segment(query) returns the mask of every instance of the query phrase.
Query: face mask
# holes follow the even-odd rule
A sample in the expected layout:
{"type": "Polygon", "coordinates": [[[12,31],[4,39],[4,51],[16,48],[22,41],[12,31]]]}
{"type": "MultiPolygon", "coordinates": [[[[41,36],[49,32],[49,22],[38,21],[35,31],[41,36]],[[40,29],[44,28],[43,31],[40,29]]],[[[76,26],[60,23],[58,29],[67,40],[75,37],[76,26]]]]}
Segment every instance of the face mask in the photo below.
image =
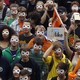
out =
{"type": "Polygon", "coordinates": [[[75,49],[80,49],[80,45],[75,45],[75,49]]]}
{"type": "Polygon", "coordinates": [[[15,73],[19,74],[20,73],[20,69],[13,69],[13,73],[15,74],[15,73]]]}
{"type": "Polygon", "coordinates": [[[64,70],[62,69],[58,69],[56,70],[58,74],[64,74],[64,70]]]}
{"type": "Polygon", "coordinates": [[[2,35],[9,35],[9,31],[4,31],[3,29],[2,35]]]}
{"type": "Polygon", "coordinates": [[[10,41],[11,42],[19,42],[19,39],[17,38],[12,37],[10,41]]]}
{"type": "Polygon", "coordinates": [[[53,1],[47,1],[47,4],[52,5],[53,5],[53,1]]]}
{"type": "Polygon", "coordinates": [[[24,24],[23,29],[28,28],[26,29],[30,29],[30,25],[25,25],[24,24]]]}
{"type": "Polygon", "coordinates": [[[72,6],[72,10],[74,10],[78,11],[78,6],[72,6]]]}
{"type": "Polygon", "coordinates": [[[18,14],[18,16],[26,16],[26,13],[24,12],[21,13],[20,11],[18,14]]]}
{"type": "Polygon", "coordinates": [[[44,31],[37,31],[37,35],[44,35],[44,31]]]}
{"type": "Polygon", "coordinates": [[[36,8],[38,9],[42,9],[44,7],[41,5],[37,5],[36,8]]]}
{"type": "Polygon", "coordinates": [[[52,23],[50,21],[49,26],[50,27],[52,27],[52,23]]]}
{"type": "Polygon", "coordinates": [[[40,49],[41,51],[42,47],[41,45],[34,44],[33,48],[36,49],[40,49]]]}
{"type": "Polygon", "coordinates": [[[11,14],[17,14],[19,12],[17,10],[13,11],[14,10],[11,10],[11,14]]]}
{"type": "Polygon", "coordinates": [[[61,48],[57,48],[59,49],[55,50],[55,53],[61,53],[62,52],[61,48]]]}
{"type": "Polygon", "coordinates": [[[21,51],[21,55],[29,56],[29,51],[24,52],[26,51],[21,51]]]}
{"type": "Polygon", "coordinates": [[[26,77],[20,77],[20,79],[18,80],[29,80],[28,77],[29,76],[24,76],[26,77]]]}

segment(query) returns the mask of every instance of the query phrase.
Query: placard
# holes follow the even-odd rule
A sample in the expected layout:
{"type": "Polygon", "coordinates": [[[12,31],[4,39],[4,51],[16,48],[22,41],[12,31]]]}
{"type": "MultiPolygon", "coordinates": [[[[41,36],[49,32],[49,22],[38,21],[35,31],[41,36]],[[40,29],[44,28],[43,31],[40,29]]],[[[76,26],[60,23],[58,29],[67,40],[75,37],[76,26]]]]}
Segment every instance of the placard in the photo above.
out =
{"type": "Polygon", "coordinates": [[[58,40],[64,40],[64,28],[58,28],[48,27],[47,30],[47,37],[50,39],[56,38],[58,40]]]}

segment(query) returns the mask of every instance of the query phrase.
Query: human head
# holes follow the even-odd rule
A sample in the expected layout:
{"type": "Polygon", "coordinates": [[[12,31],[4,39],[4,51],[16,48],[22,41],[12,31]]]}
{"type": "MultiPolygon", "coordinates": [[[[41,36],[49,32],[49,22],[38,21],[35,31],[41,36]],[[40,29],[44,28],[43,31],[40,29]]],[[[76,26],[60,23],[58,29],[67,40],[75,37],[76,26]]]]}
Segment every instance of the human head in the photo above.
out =
{"type": "Polygon", "coordinates": [[[40,12],[43,11],[44,7],[44,3],[42,1],[38,1],[36,4],[36,11],[40,12]]]}
{"type": "Polygon", "coordinates": [[[80,53],[80,39],[76,39],[75,43],[74,41],[74,45],[75,53],[76,51],[79,55],[80,53]]]}
{"type": "Polygon", "coordinates": [[[60,59],[62,56],[63,50],[63,46],[61,42],[60,41],[56,41],[55,43],[54,41],[54,44],[53,48],[54,54],[57,59],[60,59]]]}
{"type": "Polygon", "coordinates": [[[38,52],[42,50],[43,43],[42,39],[35,37],[34,41],[33,42],[33,49],[36,51],[34,52],[38,52]]]}
{"type": "Polygon", "coordinates": [[[15,31],[12,28],[6,25],[3,25],[0,27],[0,41],[5,40],[9,41],[12,35],[15,34],[15,31]],[[4,31],[4,30],[6,30],[4,31]],[[6,32],[5,31],[6,31],[6,32]],[[2,34],[3,33],[3,34],[2,34]],[[9,33],[9,34],[8,34],[9,33]]]}
{"type": "Polygon", "coordinates": [[[59,77],[62,78],[65,76],[67,77],[68,71],[68,67],[70,67],[66,64],[68,63],[61,62],[57,65],[56,70],[56,71],[59,77]]]}
{"type": "Polygon", "coordinates": [[[20,50],[21,54],[22,61],[24,62],[29,60],[30,50],[25,44],[24,46],[22,46],[20,50]]]}
{"type": "Polygon", "coordinates": [[[30,20],[25,20],[22,28],[24,33],[27,34],[31,32],[31,28],[32,29],[30,20]]]}
{"type": "Polygon", "coordinates": [[[24,69],[22,71],[21,69],[19,80],[30,80],[30,76],[31,74],[28,70],[24,69]]]}
{"type": "Polygon", "coordinates": [[[46,29],[45,28],[43,25],[37,25],[35,28],[35,35],[40,38],[43,39],[44,39],[44,33],[46,29]]]}
{"type": "Polygon", "coordinates": [[[27,15],[27,11],[25,7],[21,6],[18,8],[18,13],[19,19],[20,21],[24,21],[27,15]]]}
{"type": "Polygon", "coordinates": [[[11,14],[13,15],[17,15],[18,13],[18,6],[19,8],[18,4],[13,3],[13,4],[10,5],[11,14]]]}
{"type": "Polygon", "coordinates": [[[46,0],[46,7],[48,7],[48,10],[53,10],[54,6],[54,1],[52,0],[46,0]]]}
{"type": "Polygon", "coordinates": [[[77,1],[73,1],[71,4],[71,8],[72,12],[78,12],[79,8],[79,3],[77,1]]]}
{"type": "Polygon", "coordinates": [[[58,8],[58,12],[62,20],[64,20],[67,16],[67,11],[65,7],[61,6],[58,8]]]}
{"type": "Polygon", "coordinates": [[[24,68],[23,67],[21,64],[17,63],[16,63],[13,68],[13,74],[14,78],[19,78],[20,71],[24,68]]]}
{"type": "Polygon", "coordinates": [[[10,43],[12,47],[18,47],[19,45],[19,36],[15,34],[11,36],[10,43]]]}

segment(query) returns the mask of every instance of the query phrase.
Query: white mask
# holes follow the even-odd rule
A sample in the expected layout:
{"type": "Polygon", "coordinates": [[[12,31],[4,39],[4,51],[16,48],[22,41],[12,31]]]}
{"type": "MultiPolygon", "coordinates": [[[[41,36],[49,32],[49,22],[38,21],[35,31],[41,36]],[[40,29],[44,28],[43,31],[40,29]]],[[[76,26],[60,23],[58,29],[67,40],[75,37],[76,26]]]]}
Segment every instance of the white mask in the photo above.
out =
{"type": "Polygon", "coordinates": [[[52,23],[50,21],[48,26],[51,27],[52,27],[52,23]]]}
{"type": "Polygon", "coordinates": [[[39,9],[39,8],[42,9],[44,7],[41,5],[36,5],[36,8],[39,9]]]}
{"type": "Polygon", "coordinates": [[[20,69],[13,69],[13,73],[15,74],[15,73],[19,74],[20,73],[20,69]]]}
{"type": "Polygon", "coordinates": [[[9,35],[9,31],[4,31],[3,29],[2,35],[5,35],[3,34],[8,35],[9,35]]]}
{"type": "Polygon", "coordinates": [[[26,16],[26,13],[24,12],[21,13],[20,11],[18,14],[18,16],[26,16]]]}
{"type": "Polygon", "coordinates": [[[33,48],[36,49],[42,49],[42,46],[40,45],[34,44],[33,48]]]}
{"type": "Polygon", "coordinates": [[[29,56],[29,51],[24,52],[26,51],[21,51],[21,55],[29,56]]]}
{"type": "Polygon", "coordinates": [[[53,5],[53,1],[47,1],[47,3],[53,5]]]}
{"type": "Polygon", "coordinates": [[[22,77],[20,76],[19,80],[29,80],[28,77],[29,76],[22,77]]]}
{"type": "Polygon", "coordinates": [[[44,35],[44,31],[37,31],[37,35],[44,35]]]}
{"type": "Polygon", "coordinates": [[[13,11],[14,10],[11,10],[11,14],[17,14],[19,12],[17,10],[13,11]]]}
{"type": "Polygon", "coordinates": [[[75,48],[76,49],[80,49],[80,45],[77,45],[76,43],[75,48]]]}
{"type": "Polygon", "coordinates": [[[57,48],[59,49],[55,50],[55,53],[61,53],[62,52],[61,48],[57,48]]]}
{"type": "Polygon", "coordinates": [[[30,25],[26,25],[28,26],[24,25],[23,28],[23,29],[28,28],[26,29],[30,29],[30,25]]]}
{"type": "Polygon", "coordinates": [[[62,69],[58,69],[56,70],[58,74],[63,74],[64,72],[64,70],[62,69]]]}
{"type": "Polygon", "coordinates": [[[12,37],[10,40],[10,42],[19,42],[19,39],[17,38],[12,37]]]}
{"type": "Polygon", "coordinates": [[[74,10],[78,11],[78,6],[72,6],[72,10],[74,10]]]}

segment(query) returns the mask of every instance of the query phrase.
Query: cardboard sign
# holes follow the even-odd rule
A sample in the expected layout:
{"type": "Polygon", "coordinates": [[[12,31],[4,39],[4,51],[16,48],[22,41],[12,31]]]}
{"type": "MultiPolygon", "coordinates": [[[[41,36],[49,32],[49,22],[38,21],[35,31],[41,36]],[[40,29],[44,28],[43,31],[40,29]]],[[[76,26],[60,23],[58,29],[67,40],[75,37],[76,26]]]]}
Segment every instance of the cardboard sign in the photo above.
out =
{"type": "Polygon", "coordinates": [[[48,27],[47,30],[47,37],[50,39],[56,38],[58,40],[64,40],[64,28],[58,28],[48,27]]]}

